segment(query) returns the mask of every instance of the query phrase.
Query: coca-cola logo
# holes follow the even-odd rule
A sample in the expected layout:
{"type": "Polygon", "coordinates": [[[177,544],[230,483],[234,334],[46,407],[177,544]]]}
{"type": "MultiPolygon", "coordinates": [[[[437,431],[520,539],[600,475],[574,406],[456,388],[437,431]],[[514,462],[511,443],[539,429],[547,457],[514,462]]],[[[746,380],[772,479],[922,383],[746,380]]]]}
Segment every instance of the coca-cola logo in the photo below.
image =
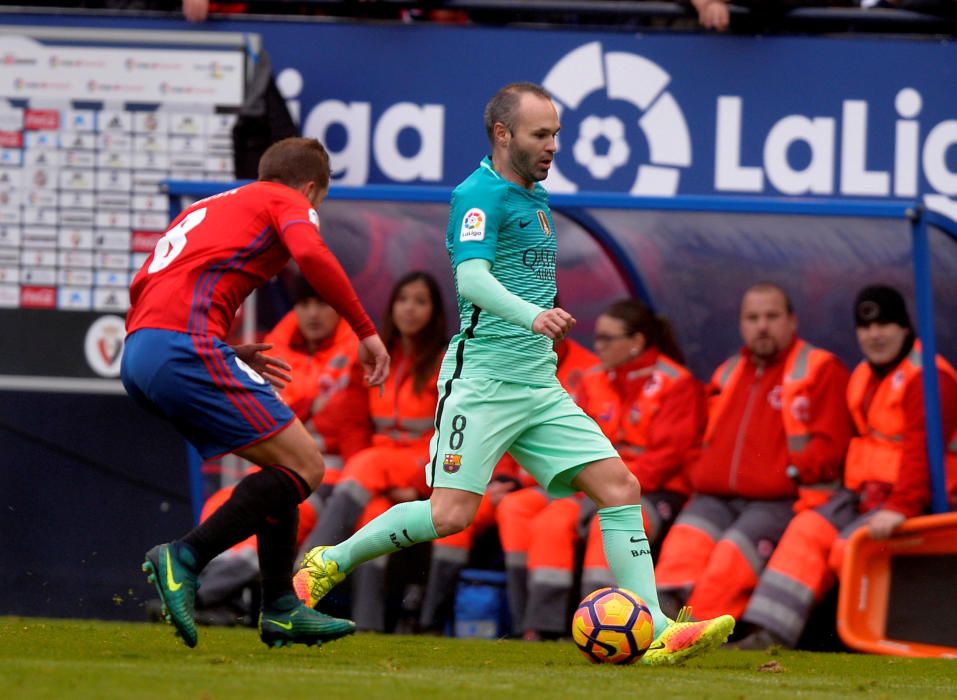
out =
{"type": "Polygon", "coordinates": [[[24,117],[24,125],[26,130],[58,130],[60,127],[60,112],[56,110],[27,110],[24,117]]]}
{"type": "Polygon", "coordinates": [[[21,308],[56,308],[56,290],[52,287],[39,287],[25,286],[21,288],[20,302],[21,308]]]}
{"type": "Polygon", "coordinates": [[[23,144],[22,132],[14,131],[0,131],[0,148],[13,148],[17,149],[22,148],[23,144]]]}
{"type": "Polygon", "coordinates": [[[163,235],[161,232],[144,231],[133,231],[131,239],[131,248],[133,252],[152,252],[157,242],[163,235]]]}

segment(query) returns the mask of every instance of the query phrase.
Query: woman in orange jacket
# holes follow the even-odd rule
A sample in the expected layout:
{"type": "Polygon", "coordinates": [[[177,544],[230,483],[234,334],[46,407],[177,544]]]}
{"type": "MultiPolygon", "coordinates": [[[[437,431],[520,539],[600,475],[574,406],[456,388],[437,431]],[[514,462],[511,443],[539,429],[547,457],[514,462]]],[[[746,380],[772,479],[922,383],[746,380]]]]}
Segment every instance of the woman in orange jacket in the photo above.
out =
{"type": "MultiPolygon", "coordinates": [[[[655,315],[640,301],[627,299],[612,304],[596,319],[594,347],[601,364],[584,375],[578,398],[581,407],[595,420],[643,485],[642,500],[645,529],[652,543],[660,541],[688,496],[689,487],[684,467],[688,453],[698,445],[705,421],[705,407],[702,386],[683,365],[683,357],[667,320],[655,315]]],[[[602,547],[597,519],[588,526],[591,502],[576,497],[551,501],[529,525],[527,603],[525,610],[514,611],[527,638],[564,634],[574,578],[575,552],[583,522],[588,533],[581,588],[588,592],[604,585],[613,585],[602,547]]],[[[519,597],[511,595],[512,605],[519,597]]]]}
{"type": "MultiPolygon", "coordinates": [[[[399,501],[413,500],[427,495],[424,469],[429,457],[429,446],[438,396],[437,377],[440,363],[447,342],[445,313],[438,284],[429,273],[417,271],[404,275],[393,288],[382,325],[382,337],[392,357],[392,370],[382,390],[374,387],[368,391],[368,420],[372,426],[372,445],[350,457],[344,467],[342,477],[329,497],[306,547],[342,542],[357,529],[399,501]]],[[[353,588],[354,615],[359,628],[380,630],[384,628],[383,588],[386,557],[361,566],[353,588]]]]}

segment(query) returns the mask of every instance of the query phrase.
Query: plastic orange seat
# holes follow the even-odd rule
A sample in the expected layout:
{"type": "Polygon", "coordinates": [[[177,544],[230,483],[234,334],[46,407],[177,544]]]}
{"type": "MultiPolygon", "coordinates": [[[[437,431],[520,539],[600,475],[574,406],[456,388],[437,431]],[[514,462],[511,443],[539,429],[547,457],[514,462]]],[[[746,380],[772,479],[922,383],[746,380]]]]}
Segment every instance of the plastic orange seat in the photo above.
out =
{"type": "Polygon", "coordinates": [[[837,618],[838,633],[846,645],[860,651],[887,655],[921,657],[957,658],[957,602],[953,596],[957,586],[957,512],[908,519],[889,540],[873,540],[864,527],[849,537],[842,567],[837,618]]]}

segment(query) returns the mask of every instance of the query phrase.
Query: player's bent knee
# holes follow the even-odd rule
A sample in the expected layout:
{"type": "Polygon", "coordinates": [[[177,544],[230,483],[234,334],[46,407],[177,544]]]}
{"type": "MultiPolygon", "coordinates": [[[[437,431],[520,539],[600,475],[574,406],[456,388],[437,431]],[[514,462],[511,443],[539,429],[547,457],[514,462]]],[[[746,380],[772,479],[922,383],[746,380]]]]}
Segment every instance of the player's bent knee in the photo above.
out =
{"type": "Polygon", "coordinates": [[[437,513],[433,510],[433,524],[437,534],[440,538],[456,534],[462,531],[471,524],[471,519],[464,513],[460,511],[447,511],[437,513]]]}
{"type": "Polygon", "coordinates": [[[321,453],[317,453],[316,458],[308,463],[304,468],[305,473],[301,474],[310,486],[314,489],[320,485],[323,479],[325,472],[325,463],[322,457],[321,453]]]}
{"type": "Polygon", "coordinates": [[[475,515],[474,510],[465,504],[437,504],[433,502],[432,507],[432,513],[433,525],[439,537],[444,537],[461,532],[471,524],[475,515]]]}
{"type": "Polygon", "coordinates": [[[619,458],[612,458],[593,463],[587,466],[576,478],[573,484],[591,498],[599,508],[613,507],[640,504],[641,490],[638,480],[619,458]]]}
{"type": "Polygon", "coordinates": [[[641,489],[637,478],[624,467],[622,470],[617,470],[598,486],[591,496],[599,508],[615,507],[640,504],[641,496],[641,489]]]}

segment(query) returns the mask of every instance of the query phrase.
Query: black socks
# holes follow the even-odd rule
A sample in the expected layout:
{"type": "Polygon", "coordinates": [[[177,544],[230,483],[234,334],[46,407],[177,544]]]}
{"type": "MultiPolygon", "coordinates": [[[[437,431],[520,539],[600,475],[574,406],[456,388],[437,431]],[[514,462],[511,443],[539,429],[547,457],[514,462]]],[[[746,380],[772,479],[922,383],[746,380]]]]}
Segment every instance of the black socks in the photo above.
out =
{"type": "MultiPolygon", "coordinates": [[[[196,556],[196,572],[200,571],[215,556],[252,535],[263,532],[270,543],[276,538],[291,536],[290,546],[295,557],[295,532],[298,520],[298,505],[312,492],[306,481],[294,471],[280,465],[274,465],[248,475],[237,484],[230,498],[206,520],[181,539],[196,556]]],[[[291,574],[291,563],[286,574],[291,574]]]]}

